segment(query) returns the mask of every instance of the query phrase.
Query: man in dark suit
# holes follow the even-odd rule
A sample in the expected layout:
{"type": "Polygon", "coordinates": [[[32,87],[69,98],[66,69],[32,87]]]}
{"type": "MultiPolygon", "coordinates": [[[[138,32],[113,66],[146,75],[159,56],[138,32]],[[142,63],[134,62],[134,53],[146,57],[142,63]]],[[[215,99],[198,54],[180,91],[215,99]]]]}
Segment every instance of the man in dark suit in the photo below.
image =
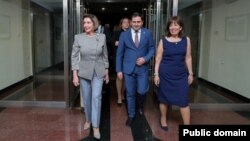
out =
{"type": "Polygon", "coordinates": [[[135,116],[136,106],[136,96],[138,100],[138,106],[140,114],[143,114],[143,103],[146,95],[149,89],[149,63],[151,59],[155,52],[155,45],[152,33],[147,29],[142,27],[143,25],[143,19],[142,15],[138,13],[134,13],[131,18],[131,28],[126,31],[121,33],[119,40],[119,42],[116,59],[116,67],[117,77],[120,79],[125,79],[125,83],[127,102],[128,114],[128,118],[126,122],[126,126],[131,126],[135,116]]]}

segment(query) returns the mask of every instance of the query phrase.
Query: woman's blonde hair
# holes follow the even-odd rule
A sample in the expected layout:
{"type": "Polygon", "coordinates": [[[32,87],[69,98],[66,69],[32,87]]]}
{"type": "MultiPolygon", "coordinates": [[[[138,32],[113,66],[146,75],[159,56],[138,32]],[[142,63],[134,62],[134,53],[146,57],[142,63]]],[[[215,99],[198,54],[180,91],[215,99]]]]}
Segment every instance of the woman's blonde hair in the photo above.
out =
{"type": "Polygon", "coordinates": [[[90,18],[93,23],[94,27],[94,31],[97,30],[98,26],[99,26],[99,22],[97,17],[93,14],[84,14],[82,18],[82,22],[85,18],[90,18]]]}

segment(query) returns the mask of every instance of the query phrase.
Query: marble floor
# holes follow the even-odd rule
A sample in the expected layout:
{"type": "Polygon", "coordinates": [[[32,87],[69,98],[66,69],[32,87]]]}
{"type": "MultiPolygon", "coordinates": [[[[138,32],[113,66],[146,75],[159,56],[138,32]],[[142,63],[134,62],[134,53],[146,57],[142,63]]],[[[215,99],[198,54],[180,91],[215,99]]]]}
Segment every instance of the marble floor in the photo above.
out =
{"type": "MultiPolygon", "coordinates": [[[[85,121],[84,114],[78,103],[74,107],[68,108],[61,108],[29,107],[0,107],[0,141],[83,141],[88,141],[95,140],[92,138],[93,130],[83,130],[83,126],[85,121]]],[[[169,130],[164,132],[160,127],[159,122],[159,113],[158,102],[154,93],[153,86],[147,97],[145,103],[144,116],[137,115],[135,120],[131,128],[125,126],[127,115],[126,102],[121,106],[117,106],[117,97],[114,78],[107,87],[102,99],[102,108],[100,128],[102,141],[179,141],[179,126],[183,123],[178,108],[174,107],[169,108],[168,122],[169,130]]],[[[198,85],[192,86],[190,92],[191,116],[191,124],[196,125],[250,125],[250,110],[236,110],[232,108],[219,108],[221,103],[231,105],[244,102],[236,98],[225,97],[222,93],[203,83],[198,85]],[[199,103],[203,103],[203,107],[197,107],[199,103]],[[206,106],[206,104],[213,104],[213,106],[206,106]]],[[[51,76],[44,77],[36,82],[33,81],[25,83],[25,85],[15,90],[9,91],[1,95],[2,100],[10,99],[19,100],[61,100],[65,97],[62,96],[63,91],[61,87],[63,84],[63,80],[60,75],[51,77],[51,76]],[[43,90],[49,91],[51,92],[45,94],[43,90]]],[[[75,102],[79,103],[79,99],[75,102]]]]}

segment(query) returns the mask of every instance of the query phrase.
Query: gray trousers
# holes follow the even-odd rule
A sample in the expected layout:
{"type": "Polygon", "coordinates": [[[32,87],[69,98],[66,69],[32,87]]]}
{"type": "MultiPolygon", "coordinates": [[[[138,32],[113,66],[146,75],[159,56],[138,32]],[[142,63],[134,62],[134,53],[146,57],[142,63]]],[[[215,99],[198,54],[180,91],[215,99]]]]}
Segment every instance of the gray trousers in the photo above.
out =
{"type": "Polygon", "coordinates": [[[95,72],[92,80],[88,80],[86,79],[80,78],[80,83],[82,91],[81,95],[82,94],[84,102],[84,108],[86,119],[86,121],[90,122],[94,128],[99,128],[100,121],[101,107],[102,92],[103,78],[97,78],[95,74],[95,72]]]}

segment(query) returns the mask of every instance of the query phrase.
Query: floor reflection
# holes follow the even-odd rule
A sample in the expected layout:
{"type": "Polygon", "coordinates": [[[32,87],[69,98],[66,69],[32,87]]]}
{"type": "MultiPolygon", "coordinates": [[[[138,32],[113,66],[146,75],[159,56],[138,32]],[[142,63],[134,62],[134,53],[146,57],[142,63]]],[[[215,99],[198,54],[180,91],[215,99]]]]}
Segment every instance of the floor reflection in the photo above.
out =
{"type": "MultiPolygon", "coordinates": [[[[28,82],[30,83],[19,84],[22,86],[16,86],[19,88],[14,88],[11,90],[9,90],[4,93],[2,93],[0,98],[3,100],[7,100],[28,101],[65,101],[64,88],[64,76],[63,71],[60,67],[56,67],[54,68],[48,69],[36,75],[33,79],[28,82]]],[[[190,88],[190,103],[247,103],[247,102],[236,97],[232,96],[228,93],[210,85],[203,81],[199,81],[197,80],[194,85],[193,84],[190,88]]],[[[112,80],[115,80],[115,74],[111,74],[112,80]]],[[[152,89],[154,89],[153,83],[152,85],[152,89]]],[[[115,85],[111,86],[115,88],[115,85]]]]}
{"type": "Polygon", "coordinates": [[[36,75],[28,82],[30,83],[20,84],[22,86],[15,86],[20,88],[17,88],[19,89],[14,88],[12,89],[16,89],[15,91],[11,90],[4,92],[9,94],[4,94],[2,95],[7,95],[1,99],[4,100],[8,100],[27,101],[65,101],[64,90],[64,81],[63,70],[62,70],[58,68],[51,68],[36,75]],[[11,93],[8,91],[12,91],[11,93]]]}

